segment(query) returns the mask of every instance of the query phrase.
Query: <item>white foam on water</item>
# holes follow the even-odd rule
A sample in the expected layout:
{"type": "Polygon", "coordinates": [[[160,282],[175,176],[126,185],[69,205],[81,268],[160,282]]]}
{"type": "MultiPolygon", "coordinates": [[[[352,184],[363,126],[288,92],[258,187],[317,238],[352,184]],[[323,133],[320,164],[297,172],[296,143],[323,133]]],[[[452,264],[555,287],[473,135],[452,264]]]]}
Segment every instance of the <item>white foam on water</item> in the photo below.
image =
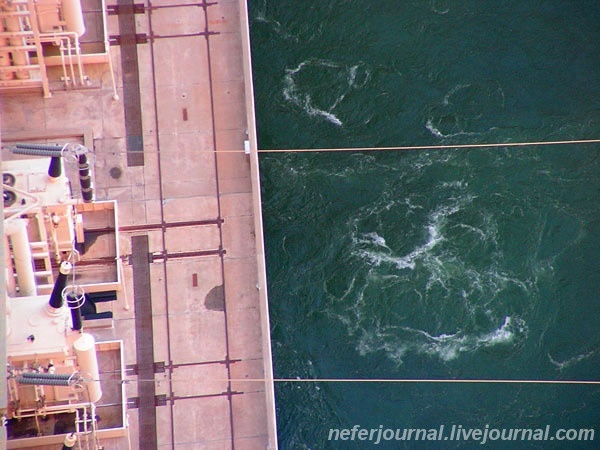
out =
{"type": "Polygon", "coordinates": [[[561,371],[570,367],[594,355],[597,352],[594,350],[590,350],[592,351],[585,352],[574,356],[563,361],[558,361],[553,358],[549,353],[548,355],[549,360],[557,369],[557,370],[561,371]]]}
{"type": "Polygon", "coordinates": [[[433,12],[440,15],[444,15],[448,13],[449,13],[450,9],[449,8],[441,9],[438,5],[438,1],[434,0],[432,0],[431,3],[431,8],[433,12]]]}
{"type": "Polygon", "coordinates": [[[463,354],[476,352],[483,348],[512,344],[518,339],[523,339],[527,333],[526,323],[520,318],[513,318],[506,316],[502,324],[497,328],[486,333],[474,334],[468,334],[461,330],[451,334],[445,333],[437,335],[432,335],[424,330],[407,327],[388,327],[383,329],[376,327],[370,331],[363,329],[356,348],[359,353],[363,356],[383,350],[389,358],[398,364],[402,364],[404,357],[409,354],[423,355],[437,358],[445,362],[453,361],[463,354]]]}
{"type": "Polygon", "coordinates": [[[285,100],[299,107],[307,114],[312,117],[321,117],[336,126],[343,126],[343,121],[333,112],[343,101],[350,90],[363,88],[370,81],[370,72],[366,69],[362,63],[349,67],[332,61],[320,59],[309,59],[302,62],[295,68],[286,70],[283,82],[283,96],[285,100]],[[317,105],[313,99],[311,93],[304,90],[297,85],[296,78],[301,71],[310,67],[324,71],[330,69],[334,69],[338,71],[346,71],[346,84],[338,86],[335,99],[328,105],[317,105]]]}
{"type": "MultiPolygon", "coordinates": [[[[344,98],[337,98],[329,111],[324,110],[319,108],[314,105],[310,94],[301,92],[297,86],[294,77],[302,68],[309,64],[315,64],[314,60],[302,61],[295,69],[287,69],[284,78],[284,84],[283,93],[284,99],[303,109],[309,116],[314,117],[321,116],[331,123],[337,126],[343,126],[342,121],[330,111],[344,98]]],[[[318,60],[316,63],[324,67],[338,67],[329,61],[318,60]]]]}

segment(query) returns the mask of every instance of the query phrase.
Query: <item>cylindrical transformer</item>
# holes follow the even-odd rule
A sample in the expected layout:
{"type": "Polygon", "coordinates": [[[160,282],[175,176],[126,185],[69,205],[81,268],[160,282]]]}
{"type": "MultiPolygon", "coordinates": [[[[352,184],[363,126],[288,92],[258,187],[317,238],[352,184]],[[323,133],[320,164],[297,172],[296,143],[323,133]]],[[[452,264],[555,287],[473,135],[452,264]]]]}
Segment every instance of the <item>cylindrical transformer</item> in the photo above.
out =
{"type": "Polygon", "coordinates": [[[84,392],[89,393],[89,401],[95,403],[99,401],[102,396],[102,392],[99,377],[99,373],[97,357],[96,353],[95,340],[93,336],[87,333],[83,333],[80,338],[75,341],[73,345],[77,358],[79,369],[83,377],[87,382],[87,388],[84,392]]]}
{"type": "Polygon", "coordinates": [[[32,258],[27,229],[27,219],[14,219],[6,225],[6,232],[9,236],[12,245],[14,262],[17,275],[20,296],[36,296],[37,292],[33,267],[32,258]]]}
{"type": "Polygon", "coordinates": [[[80,38],[85,32],[85,25],[80,0],[62,0],[62,10],[64,19],[66,23],[66,27],[67,31],[75,32],[80,38]]]}

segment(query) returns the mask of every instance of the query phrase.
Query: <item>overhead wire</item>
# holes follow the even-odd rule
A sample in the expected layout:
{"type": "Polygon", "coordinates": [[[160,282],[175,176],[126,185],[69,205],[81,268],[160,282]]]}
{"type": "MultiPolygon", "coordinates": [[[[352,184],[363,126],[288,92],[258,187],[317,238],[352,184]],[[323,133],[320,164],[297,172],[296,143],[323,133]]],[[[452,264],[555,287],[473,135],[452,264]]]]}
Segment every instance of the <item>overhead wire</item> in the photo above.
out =
{"type": "MultiPolygon", "coordinates": [[[[488,143],[446,144],[418,145],[394,146],[366,147],[349,147],[327,148],[295,148],[257,149],[256,152],[260,154],[275,153],[308,153],[331,152],[360,152],[383,151],[402,151],[468,149],[476,149],[514,147],[545,146],[568,145],[579,145],[600,144],[600,139],[575,139],[571,140],[543,141],[499,142],[488,143]]],[[[248,153],[243,149],[206,149],[201,151],[211,151],[217,153],[248,153]]],[[[127,154],[127,151],[113,151],[112,154],[127,154]]]]}
{"type": "Polygon", "coordinates": [[[166,377],[162,379],[108,379],[94,380],[104,383],[121,383],[125,384],[150,382],[153,383],[159,383],[168,381],[173,383],[182,382],[198,381],[215,383],[219,382],[252,383],[262,383],[266,382],[281,383],[378,383],[443,384],[528,384],[551,385],[600,385],[600,380],[559,380],[537,379],[432,379],[394,378],[301,378],[275,378],[271,379],[261,378],[221,378],[217,379],[209,378],[189,378],[174,379],[170,377],[166,377]]]}
{"type": "Polygon", "coordinates": [[[416,146],[394,146],[372,147],[325,148],[315,149],[257,149],[258,153],[281,153],[312,152],[329,152],[352,151],[398,151],[421,150],[467,149],[495,148],[510,147],[543,146],[585,144],[595,144],[600,143],[600,139],[579,139],[577,140],[545,141],[517,142],[494,143],[452,144],[426,145],[416,146]]]}

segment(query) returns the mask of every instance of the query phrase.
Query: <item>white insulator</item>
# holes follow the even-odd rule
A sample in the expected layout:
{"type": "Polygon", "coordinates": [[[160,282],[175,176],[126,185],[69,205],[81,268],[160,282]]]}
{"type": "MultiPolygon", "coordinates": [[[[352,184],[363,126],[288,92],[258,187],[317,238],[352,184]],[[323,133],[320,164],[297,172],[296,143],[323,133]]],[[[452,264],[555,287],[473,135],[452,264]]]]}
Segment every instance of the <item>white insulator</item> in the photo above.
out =
{"type": "Polygon", "coordinates": [[[7,233],[11,240],[13,251],[13,255],[20,293],[20,296],[36,296],[37,292],[33,267],[31,250],[27,230],[27,225],[28,221],[25,219],[15,219],[7,224],[7,233]]]}
{"type": "Polygon", "coordinates": [[[75,434],[73,433],[69,433],[71,434],[66,435],[63,443],[65,448],[66,447],[69,448],[73,448],[75,445],[77,441],[77,438],[75,434]]]}
{"type": "Polygon", "coordinates": [[[68,31],[75,32],[78,36],[82,36],[85,32],[85,25],[80,0],[63,0],[62,5],[63,17],[66,23],[66,30],[68,31]]]}
{"type": "Polygon", "coordinates": [[[83,377],[87,382],[87,389],[83,391],[89,393],[89,401],[95,403],[99,401],[102,396],[102,392],[99,377],[99,371],[95,345],[95,340],[93,336],[84,332],[80,338],[75,341],[73,345],[77,358],[78,365],[83,377]]]}

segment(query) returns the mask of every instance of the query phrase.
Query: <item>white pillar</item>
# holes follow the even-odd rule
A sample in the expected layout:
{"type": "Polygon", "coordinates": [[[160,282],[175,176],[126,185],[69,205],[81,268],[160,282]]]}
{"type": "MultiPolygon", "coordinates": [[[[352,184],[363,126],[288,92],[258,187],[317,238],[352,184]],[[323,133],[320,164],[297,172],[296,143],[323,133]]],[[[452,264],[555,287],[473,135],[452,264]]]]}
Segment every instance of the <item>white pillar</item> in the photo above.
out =
{"type": "Polygon", "coordinates": [[[13,255],[18,282],[20,296],[36,296],[37,292],[30,245],[27,230],[27,219],[15,219],[6,224],[6,228],[5,233],[9,235],[13,250],[13,255]]]}
{"type": "Polygon", "coordinates": [[[92,404],[98,402],[102,396],[101,386],[99,380],[99,371],[94,337],[88,333],[83,333],[80,338],[75,341],[73,345],[77,358],[77,363],[82,376],[87,382],[87,390],[83,391],[89,393],[89,400],[92,404]]]}

